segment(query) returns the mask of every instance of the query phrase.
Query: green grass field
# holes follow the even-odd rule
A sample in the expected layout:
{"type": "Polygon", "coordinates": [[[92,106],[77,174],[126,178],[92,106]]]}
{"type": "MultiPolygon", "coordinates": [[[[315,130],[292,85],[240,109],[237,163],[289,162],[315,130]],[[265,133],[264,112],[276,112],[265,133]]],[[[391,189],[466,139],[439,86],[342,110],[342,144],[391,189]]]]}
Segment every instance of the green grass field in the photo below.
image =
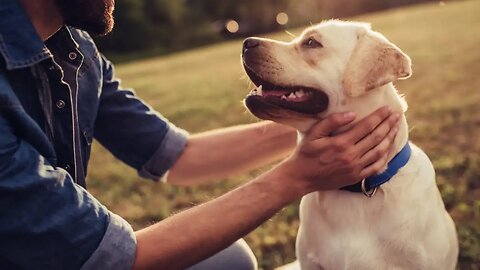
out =
{"type": "MultiPolygon", "coordinates": [[[[432,160],[437,172],[437,180],[449,211],[456,221],[461,245],[459,269],[480,269],[480,51],[480,1],[455,1],[415,6],[361,16],[351,19],[371,22],[374,29],[381,32],[411,57],[413,61],[413,78],[396,83],[400,92],[405,93],[410,106],[408,116],[411,129],[411,139],[425,150],[432,160]]],[[[240,63],[241,41],[234,41],[168,56],[124,64],[117,67],[118,76],[123,79],[123,86],[134,88],[138,94],[174,123],[192,133],[225,126],[256,121],[243,107],[241,101],[248,91],[248,81],[243,73],[240,63]]],[[[163,219],[176,212],[217,196],[262,172],[261,169],[215,185],[192,188],[179,188],[150,182],[139,178],[133,170],[120,163],[97,144],[94,148],[89,174],[89,189],[100,201],[132,223],[136,230],[163,219]]],[[[291,205],[248,236],[247,241],[252,246],[262,269],[270,269],[294,259],[294,241],[298,224],[297,205],[291,205]]],[[[291,39],[285,32],[266,36],[284,40],[291,39]]],[[[302,29],[293,29],[292,33],[299,33],[302,29]]]]}

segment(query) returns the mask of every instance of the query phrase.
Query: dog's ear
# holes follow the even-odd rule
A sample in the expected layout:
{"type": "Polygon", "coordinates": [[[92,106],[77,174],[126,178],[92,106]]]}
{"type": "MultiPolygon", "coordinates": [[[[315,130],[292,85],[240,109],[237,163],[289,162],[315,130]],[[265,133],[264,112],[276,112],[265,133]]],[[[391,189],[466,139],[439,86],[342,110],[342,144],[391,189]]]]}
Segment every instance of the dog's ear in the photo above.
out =
{"type": "Polygon", "coordinates": [[[401,51],[398,47],[391,43],[384,37],[378,33],[374,32],[370,30],[366,30],[359,34],[357,44],[353,51],[346,68],[343,76],[342,85],[348,96],[355,97],[362,95],[368,91],[398,79],[404,79],[409,77],[412,73],[411,66],[411,61],[409,57],[401,51]]]}

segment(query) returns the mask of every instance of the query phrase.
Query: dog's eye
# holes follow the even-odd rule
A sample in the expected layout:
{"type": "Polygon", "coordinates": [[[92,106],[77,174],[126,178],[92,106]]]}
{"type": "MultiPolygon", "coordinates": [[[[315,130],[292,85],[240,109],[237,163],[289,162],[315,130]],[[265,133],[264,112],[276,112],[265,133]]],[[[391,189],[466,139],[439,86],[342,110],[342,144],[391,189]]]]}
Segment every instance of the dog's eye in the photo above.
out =
{"type": "Polygon", "coordinates": [[[311,38],[306,39],[303,43],[302,45],[307,48],[320,48],[324,46],[319,42],[318,41],[311,37],[311,38]]]}

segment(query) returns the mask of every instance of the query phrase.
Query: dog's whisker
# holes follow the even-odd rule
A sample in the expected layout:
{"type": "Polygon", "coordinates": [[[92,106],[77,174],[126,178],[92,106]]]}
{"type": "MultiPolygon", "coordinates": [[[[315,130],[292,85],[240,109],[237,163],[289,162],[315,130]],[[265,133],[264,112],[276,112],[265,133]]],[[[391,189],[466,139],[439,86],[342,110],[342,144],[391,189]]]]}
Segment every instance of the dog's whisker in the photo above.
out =
{"type": "Polygon", "coordinates": [[[292,40],[296,38],[297,36],[289,31],[287,30],[284,32],[292,38],[292,40]]]}

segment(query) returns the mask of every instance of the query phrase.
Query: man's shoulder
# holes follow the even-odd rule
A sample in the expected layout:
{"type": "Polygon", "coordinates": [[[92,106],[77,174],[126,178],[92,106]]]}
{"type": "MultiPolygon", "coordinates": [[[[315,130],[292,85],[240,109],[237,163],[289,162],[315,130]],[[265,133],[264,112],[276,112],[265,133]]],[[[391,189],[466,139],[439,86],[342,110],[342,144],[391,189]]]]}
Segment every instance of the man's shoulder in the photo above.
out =
{"type": "Polygon", "coordinates": [[[95,42],[88,32],[72,27],[68,27],[69,30],[73,38],[78,44],[82,52],[93,53],[95,57],[99,57],[101,55],[100,54],[97,47],[95,42]]]}
{"type": "Polygon", "coordinates": [[[88,32],[81,30],[77,28],[68,26],[68,28],[72,34],[72,35],[76,40],[81,41],[85,40],[86,41],[95,44],[95,43],[93,39],[88,32]]]}

